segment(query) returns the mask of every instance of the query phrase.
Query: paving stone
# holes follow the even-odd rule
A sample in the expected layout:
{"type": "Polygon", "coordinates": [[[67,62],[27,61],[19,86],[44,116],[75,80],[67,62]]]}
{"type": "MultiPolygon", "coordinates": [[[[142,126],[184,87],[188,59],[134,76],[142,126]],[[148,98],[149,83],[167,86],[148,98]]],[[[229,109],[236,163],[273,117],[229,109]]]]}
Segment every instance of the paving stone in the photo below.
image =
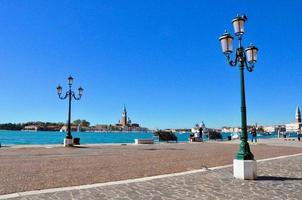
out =
{"type": "MultiPolygon", "coordinates": [[[[0,153],[1,160],[0,165],[0,195],[28,191],[82,185],[115,181],[165,174],[180,172],[191,170],[231,164],[235,153],[238,151],[238,144],[231,144],[227,142],[204,142],[206,143],[181,144],[130,145],[124,146],[118,145],[107,145],[85,146],[88,148],[65,148],[61,147],[45,148],[42,146],[35,148],[31,147],[15,148],[1,148],[0,153]]],[[[295,147],[285,146],[274,146],[263,144],[255,145],[251,143],[251,149],[257,159],[302,153],[302,142],[296,143],[295,147]]],[[[190,185],[194,178],[186,180],[177,179],[180,184],[190,185]]],[[[220,181],[208,186],[214,188],[218,184],[224,183],[224,179],[220,181]]],[[[224,178],[218,173],[212,177],[224,178]]],[[[278,168],[279,172],[284,174],[284,169],[278,168]]],[[[206,175],[204,181],[210,178],[206,175]]],[[[112,198],[117,198],[113,193],[112,198]]],[[[172,185],[165,185],[166,188],[172,185]]]]}
{"type": "Polygon", "coordinates": [[[283,199],[302,200],[302,156],[285,158],[258,163],[258,180],[250,181],[246,181],[234,179],[232,173],[232,168],[227,168],[191,174],[158,179],[148,181],[101,187],[88,189],[69,191],[64,191],[55,193],[13,198],[15,200],[47,199],[44,197],[48,197],[52,200],[54,196],[58,199],[97,199],[112,200],[110,199],[121,200],[175,200],[179,199],[183,200],[188,199],[192,200],[209,199],[225,199],[229,200],[236,199],[251,200],[283,199]]]}

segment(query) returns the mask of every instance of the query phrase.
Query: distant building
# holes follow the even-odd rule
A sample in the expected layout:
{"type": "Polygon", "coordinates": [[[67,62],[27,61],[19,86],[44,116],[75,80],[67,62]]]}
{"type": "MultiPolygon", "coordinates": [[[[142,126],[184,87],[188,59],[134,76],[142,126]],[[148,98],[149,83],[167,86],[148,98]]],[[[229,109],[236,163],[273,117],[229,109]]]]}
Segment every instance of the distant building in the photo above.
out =
{"type": "Polygon", "coordinates": [[[62,128],[61,127],[60,125],[28,125],[26,126],[21,130],[26,131],[58,131],[62,128]]]}
{"type": "Polygon", "coordinates": [[[95,131],[105,131],[109,130],[109,125],[96,125],[93,127],[95,131]]]}
{"type": "Polygon", "coordinates": [[[135,123],[131,124],[131,127],[134,128],[139,128],[140,126],[138,125],[140,124],[135,123]]]}
{"type": "Polygon", "coordinates": [[[46,128],[46,130],[51,131],[60,131],[61,127],[61,125],[48,125],[46,128]]]}
{"type": "MultiPolygon", "coordinates": [[[[61,127],[60,132],[67,132],[68,127],[69,126],[65,125],[61,127]]],[[[71,131],[77,131],[78,127],[73,125],[71,127],[71,131]]]]}
{"type": "Polygon", "coordinates": [[[299,106],[297,106],[296,110],[295,119],[295,123],[290,123],[285,125],[286,127],[286,132],[296,132],[300,131],[302,127],[301,118],[301,114],[299,106]]]}
{"type": "Polygon", "coordinates": [[[121,121],[120,119],[116,125],[115,123],[115,126],[120,127],[124,130],[128,130],[128,127],[132,125],[128,123],[130,122],[131,124],[131,122],[130,118],[128,118],[126,106],[124,104],[123,113],[122,111],[121,121]]]}
{"type": "Polygon", "coordinates": [[[21,130],[26,131],[37,131],[41,129],[41,127],[34,125],[29,125],[27,126],[26,126],[21,130]]]}
{"type": "Polygon", "coordinates": [[[263,126],[264,133],[265,132],[270,132],[268,133],[275,132],[276,131],[276,127],[274,125],[272,126],[263,126]]]}
{"type": "Polygon", "coordinates": [[[122,114],[121,122],[122,128],[124,128],[128,125],[128,121],[127,114],[126,106],[124,104],[124,108],[122,114]]]}
{"type": "Polygon", "coordinates": [[[263,127],[264,132],[268,132],[271,133],[280,131],[283,132],[286,130],[286,126],[284,125],[273,125],[271,126],[263,126],[263,127]]]}
{"type": "Polygon", "coordinates": [[[121,118],[118,122],[119,123],[107,125],[106,124],[100,125],[91,126],[89,130],[90,131],[101,132],[112,131],[116,132],[125,131],[146,131],[150,130],[148,128],[140,127],[141,126],[137,123],[132,123],[131,119],[128,116],[127,109],[125,105],[124,105],[122,113],[121,118]]]}
{"type": "Polygon", "coordinates": [[[298,132],[300,128],[299,124],[295,123],[289,123],[291,124],[286,124],[286,132],[298,132]]]}
{"type": "Polygon", "coordinates": [[[241,132],[241,128],[239,127],[222,127],[221,131],[224,132],[241,132]]]}
{"type": "Polygon", "coordinates": [[[116,127],[120,128],[121,131],[146,131],[149,129],[141,127],[140,126],[138,123],[132,123],[131,119],[128,117],[128,113],[125,104],[123,110],[121,120],[119,120],[119,123],[115,124],[115,128],[116,127]]]}
{"type": "Polygon", "coordinates": [[[300,124],[301,122],[301,114],[299,106],[297,106],[296,111],[295,120],[296,118],[296,123],[300,124]]]}

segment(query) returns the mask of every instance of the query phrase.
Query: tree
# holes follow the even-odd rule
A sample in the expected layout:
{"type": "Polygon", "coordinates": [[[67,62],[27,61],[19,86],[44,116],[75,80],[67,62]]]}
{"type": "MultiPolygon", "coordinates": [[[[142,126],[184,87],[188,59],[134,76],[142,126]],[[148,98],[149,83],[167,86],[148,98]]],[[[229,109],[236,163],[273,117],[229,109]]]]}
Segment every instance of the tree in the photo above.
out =
{"type": "Polygon", "coordinates": [[[86,120],[76,119],[78,120],[73,121],[73,124],[76,126],[80,125],[84,127],[89,127],[90,126],[90,122],[89,122],[86,120]]]}
{"type": "Polygon", "coordinates": [[[77,126],[81,124],[81,120],[79,119],[75,120],[74,119],[73,123],[76,127],[77,126]]]}
{"type": "Polygon", "coordinates": [[[81,122],[83,127],[89,127],[90,126],[90,122],[86,121],[87,120],[82,120],[81,122]]]}
{"type": "Polygon", "coordinates": [[[257,131],[260,132],[265,132],[263,127],[261,126],[257,128],[257,131]]]}

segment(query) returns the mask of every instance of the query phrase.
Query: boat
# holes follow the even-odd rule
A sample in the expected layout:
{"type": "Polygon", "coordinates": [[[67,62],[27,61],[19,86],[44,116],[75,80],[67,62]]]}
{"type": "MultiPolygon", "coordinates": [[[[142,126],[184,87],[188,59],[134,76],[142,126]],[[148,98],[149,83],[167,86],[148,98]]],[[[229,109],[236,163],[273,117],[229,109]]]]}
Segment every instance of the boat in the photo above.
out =
{"type": "Polygon", "coordinates": [[[239,139],[239,135],[241,135],[237,132],[233,132],[232,134],[231,132],[231,138],[234,139],[239,139]]]}
{"type": "Polygon", "coordinates": [[[154,131],[154,136],[158,137],[159,141],[174,142],[178,142],[178,138],[177,137],[172,131],[163,130],[159,130],[155,132],[154,131]]]}

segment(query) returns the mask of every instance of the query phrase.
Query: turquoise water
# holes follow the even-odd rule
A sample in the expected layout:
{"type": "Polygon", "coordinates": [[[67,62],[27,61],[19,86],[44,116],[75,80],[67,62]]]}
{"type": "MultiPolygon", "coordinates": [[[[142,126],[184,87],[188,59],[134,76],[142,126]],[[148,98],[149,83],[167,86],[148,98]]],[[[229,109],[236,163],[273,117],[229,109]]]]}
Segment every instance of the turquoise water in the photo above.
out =
{"type": "MultiPolygon", "coordinates": [[[[66,133],[62,132],[36,131],[38,132],[18,131],[0,131],[0,142],[3,145],[15,145],[38,144],[61,144],[63,141],[63,139],[66,135],[66,133]]],[[[72,132],[73,137],[80,137],[80,144],[109,143],[134,143],[134,139],[140,139],[153,138],[153,134],[149,132],[104,132],[100,133],[82,132],[72,132]]],[[[177,134],[179,142],[187,142],[189,136],[188,132],[183,134],[177,134]]]]}
{"type": "MultiPolygon", "coordinates": [[[[55,132],[41,131],[35,132],[13,131],[0,131],[0,143],[3,145],[18,145],[41,144],[60,144],[63,142],[63,138],[67,135],[63,132],[55,132]]],[[[149,132],[148,133],[144,132],[109,132],[101,133],[79,132],[74,132],[72,137],[79,137],[81,144],[104,143],[134,143],[134,139],[140,139],[153,138],[153,134],[149,132]]],[[[189,133],[176,133],[179,142],[188,142],[189,133]]],[[[278,136],[275,132],[271,135],[259,135],[258,138],[274,138],[278,136]]],[[[230,133],[223,133],[222,136],[225,141],[230,134],[230,133]]],[[[296,134],[291,134],[291,137],[296,137],[296,134]]],[[[250,139],[250,133],[249,136],[250,139]]]]}

